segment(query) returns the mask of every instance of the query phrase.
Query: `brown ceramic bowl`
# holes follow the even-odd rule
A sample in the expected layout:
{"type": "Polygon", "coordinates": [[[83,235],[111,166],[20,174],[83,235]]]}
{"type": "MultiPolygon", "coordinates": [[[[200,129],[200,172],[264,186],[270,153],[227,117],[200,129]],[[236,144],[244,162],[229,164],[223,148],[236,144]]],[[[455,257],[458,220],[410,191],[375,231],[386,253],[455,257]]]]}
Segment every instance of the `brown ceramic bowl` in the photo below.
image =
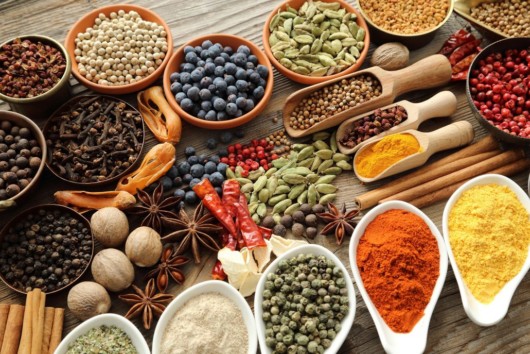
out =
{"type": "MultiPolygon", "coordinates": [[[[95,182],[80,182],[69,179],[62,176],[51,163],[51,154],[53,153],[53,149],[48,145],[48,151],[46,159],[46,165],[51,172],[58,178],[67,183],[73,184],[83,188],[110,184],[117,181],[135,169],[141,161],[144,147],[146,131],[145,130],[145,125],[143,119],[141,120],[142,128],[142,134],[143,138],[141,142],[139,141],[141,148],[135,161],[126,169],[120,173],[110,178],[95,182]]],[[[90,97],[96,97],[105,98],[118,103],[125,103],[129,110],[134,111],[141,116],[139,112],[134,107],[128,103],[115,97],[102,95],[82,95],[74,97],[65,103],[52,114],[46,123],[43,129],[44,136],[48,144],[49,142],[52,123],[58,116],[65,112],[70,111],[75,104],[81,100],[90,97]]]]}
{"type": "Polygon", "coordinates": [[[164,93],[171,107],[186,121],[191,124],[202,128],[218,130],[234,128],[250,121],[256,117],[264,110],[272,95],[273,85],[273,76],[272,67],[267,57],[255,44],[250,41],[238,36],[227,34],[211,34],[198,37],[182,45],[171,57],[164,73],[163,80],[164,93]],[[262,98],[251,111],[239,117],[222,121],[210,121],[199,118],[184,111],[176,101],[174,96],[170,89],[171,85],[170,77],[172,73],[180,71],[180,65],[184,60],[184,48],[187,46],[200,46],[204,40],[209,40],[215,43],[219,43],[224,46],[230,46],[235,50],[241,45],[246,45],[257,58],[259,64],[266,66],[269,72],[265,88],[265,92],[262,98]]]}
{"type": "Polygon", "coordinates": [[[364,47],[360,54],[360,56],[355,64],[340,72],[333,75],[319,77],[315,77],[299,74],[283,66],[273,55],[269,42],[270,32],[269,28],[273,17],[280,11],[283,11],[288,5],[295,9],[299,9],[307,0],[289,0],[282,3],[271,12],[268,17],[263,28],[262,37],[265,52],[273,65],[279,72],[288,78],[296,82],[304,84],[311,85],[319,83],[355,72],[361,67],[368,53],[370,42],[370,33],[367,25],[364,19],[354,7],[345,1],[341,0],[320,0],[326,2],[337,2],[348,12],[356,14],[357,18],[357,24],[366,31],[364,42],[364,47]]]}
{"type": "Polygon", "coordinates": [[[436,26],[424,32],[412,34],[404,34],[388,31],[375,24],[364,11],[361,5],[361,0],[356,0],[357,6],[360,12],[367,22],[372,34],[372,39],[375,43],[380,44],[391,42],[399,42],[411,49],[417,49],[426,45],[432,41],[435,36],[436,31],[444,25],[448,20],[453,12],[454,2],[453,0],[448,0],[449,7],[446,15],[442,22],[436,26]]]}
{"type": "Polygon", "coordinates": [[[0,122],[5,121],[9,121],[18,126],[28,128],[31,132],[33,137],[37,140],[38,144],[41,149],[41,163],[29,184],[16,195],[6,200],[8,203],[0,203],[0,211],[5,207],[15,205],[16,201],[22,199],[28,195],[33,188],[37,185],[43,171],[47,154],[47,148],[43,134],[37,125],[27,117],[15,112],[7,111],[0,111],[0,122]]]}
{"type": "MultiPolygon", "coordinates": [[[[73,284],[80,278],[81,278],[88,268],[94,255],[94,239],[90,227],[90,223],[85,217],[68,207],[56,204],[45,204],[41,205],[35,206],[23,211],[8,222],[0,231],[0,248],[4,246],[3,242],[10,228],[22,225],[29,215],[38,212],[38,210],[55,211],[57,210],[66,213],[74,219],[83,224],[89,231],[92,244],[90,255],[90,260],[88,261],[86,266],[78,276],[73,279],[70,279],[69,283],[51,291],[47,291],[46,294],[52,294],[64,290],[73,284]]],[[[3,273],[0,270],[0,278],[8,287],[14,291],[22,294],[26,294],[26,291],[16,287],[5,278],[3,273]]]]}
{"type": "Polygon", "coordinates": [[[171,30],[162,18],[154,12],[150,10],[140,6],[128,4],[117,4],[102,7],[91,11],[76,22],[69,31],[65,40],[65,46],[72,63],[72,72],[75,77],[80,83],[94,91],[107,94],[125,94],[139,91],[151,85],[163,73],[164,69],[168,62],[173,50],[173,42],[171,30]],[[116,12],[120,10],[128,11],[135,11],[145,20],[157,23],[163,26],[167,34],[167,42],[168,50],[161,64],[153,73],[134,83],[120,86],[108,86],[95,83],[87,79],[79,73],[78,64],[75,59],[74,48],[75,50],[75,39],[79,33],[85,32],[86,29],[93,26],[96,19],[101,12],[107,16],[112,12],[116,12]]]}
{"type": "MultiPolygon", "coordinates": [[[[64,100],[71,96],[69,82],[72,66],[72,62],[65,48],[60,43],[49,37],[38,35],[23,35],[16,38],[24,39],[28,39],[35,42],[38,41],[44,44],[49,45],[59,50],[65,58],[66,62],[66,66],[65,71],[61,79],[48,91],[35,97],[27,98],[16,98],[5,95],[0,92],[0,100],[7,102],[12,110],[20,113],[32,119],[39,118],[45,118],[64,102],[64,100]]],[[[12,38],[0,45],[0,47],[11,42],[16,39],[12,38]]]]}

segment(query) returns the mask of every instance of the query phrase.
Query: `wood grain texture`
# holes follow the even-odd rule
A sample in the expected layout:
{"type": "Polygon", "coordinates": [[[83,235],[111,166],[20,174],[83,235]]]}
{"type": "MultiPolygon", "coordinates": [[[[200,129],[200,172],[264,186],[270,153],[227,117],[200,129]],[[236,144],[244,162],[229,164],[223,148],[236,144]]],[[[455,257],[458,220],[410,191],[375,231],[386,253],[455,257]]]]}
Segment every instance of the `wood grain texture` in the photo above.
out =
{"type": "MultiPolygon", "coordinates": [[[[508,314],[500,324],[489,328],[482,328],[472,323],[467,317],[463,309],[453,272],[449,269],[446,282],[431,321],[426,353],[530,353],[530,275],[525,277],[515,294],[508,314]]],[[[243,36],[262,46],[261,33],[262,27],[268,13],[279,4],[280,0],[203,0],[199,1],[167,0],[154,1],[140,0],[136,1],[124,1],[148,7],[158,13],[170,25],[176,47],[199,35],[222,32],[243,36]]],[[[86,12],[113,2],[100,0],[8,0],[0,2],[0,42],[22,34],[36,33],[50,36],[58,40],[63,40],[72,24],[86,12]]],[[[266,135],[272,131],[281,129],[281,119],[282,107],[286,97],[294,91],[303,87],[281,76],[274,71],[275,86],[272,99],[263,114],[244,126],[246,132],[245,141],[266,135]],[[277,123],[272,122],[273,117],[279,118],[277,123]]],[[[473,117],[465,96],[464,83],[458,82],[434,89],[422,90],[399,97],[395,100],[407,99],[413,102],[420,102],[443,90],[451,90],[458,97],[458,110],[452,117],[432,120],[425,123],[419,128],[423,131],[431,131],[454,121],[467,120],[472,123],[476,134],[475,141],[486,134],[473,117]]],[[[356,316],[353,327],[339,353],[383,353],[376,330],[364,303],[358,293],[356,316]]],[[[0,214],[0,226],[4,224],[18,212],[33,205],[52,201],[52,191],[71,188],[64,185],[47,170],[32,197],[19,206],[15,211],[0,214]]],[[[170,285],[168,291],[176,295],[195,283],[208,280],[215,260],[215,254],[204,252],[203,263],[197,266],[192,264],[185,265],[186,282],[181,286],[170,285]]],[[[359,183],[351,173],[343,173],[336,181],[340,188],[338,201],[352,208],[354,196],[381,185],[391,179],[402,178],[403,174],[367,186],[359,183]]],[[[434,40],[425,47],[411,52],[411,63],[437,52],[447,36],[468,23],[453,14],[448,23],[439,30],[434,40]]],[[[183,141],[177,147],[177,159],[182,159],[185,146],[194,145],[200,153],[209,153],[205,143],[207,138],[218,136],[218,132],[202,130],[184,123],[183,141]]],[[[319,236],[313,241],[334,251],[349,269],[348,252],[349,239],[339,248],[332,239],[319,236]]],[[[0,302],[24,304],[24,298],[0,283],[0,302]]],[[[440,229],[444,201],[423,209],[440,229]]],[[[66,291],[48,296],[47,306],[66,307],[66,291]]],[[[128,309],[114,293],[111,311],[123,315],[128,309]]],[[[79,323],[67,309],[65,316],[64,335],[79,323]]],[[[514,180],[526,190],[528,172],[515,175],[514,180]]],[[[139,320],[134,320],[150,344],[154,330],[144,331],[139,320]]],[[[71,83],[75,94],[86,91],[72,78],[71,83]]],[[[136,276],[136,283],[143,285],[144,271],[140,270],[136,276]]],[[[135,105],[135,95],[125,95],[125,99],[135,105]]],[[[452,152],[448,151],[432,156],[431,161],[452,152]]],[[[148,147],[155,144],[153,137],[149,136],[148,147]]],[[[0,109],[10,109],[5,103],[0,102],[0,109]]],[[[89,280],[91,275],[87,274],[81,280],[89,280]]],[[[44,119],[36,123],[43,127],[44,119]]],[[[372,44],[370,54],[376,46],[372,44]]]]}

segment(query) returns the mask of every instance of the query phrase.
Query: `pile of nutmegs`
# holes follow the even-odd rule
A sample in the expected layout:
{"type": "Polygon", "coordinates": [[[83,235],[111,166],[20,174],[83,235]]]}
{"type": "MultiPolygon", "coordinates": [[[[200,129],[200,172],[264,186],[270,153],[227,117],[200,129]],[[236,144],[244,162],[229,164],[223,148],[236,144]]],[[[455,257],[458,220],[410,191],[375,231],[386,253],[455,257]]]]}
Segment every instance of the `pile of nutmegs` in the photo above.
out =
{"type": "Polygon", "coordinates": [[[290,229],[293,235],[299,237],[306,237],[313,240],[318,234],[318,229],[319,219],[317,215],[319,213],[325,212],[326,208],[320,204],[316,204],[312,206],[304,202],[299,209],[291,214],[284,214],[277,225],[272,216],[268,216],[263,219],[262,226],[273,229],[273,234],[281,236],[285,236],[288,230],[290,229]]]}

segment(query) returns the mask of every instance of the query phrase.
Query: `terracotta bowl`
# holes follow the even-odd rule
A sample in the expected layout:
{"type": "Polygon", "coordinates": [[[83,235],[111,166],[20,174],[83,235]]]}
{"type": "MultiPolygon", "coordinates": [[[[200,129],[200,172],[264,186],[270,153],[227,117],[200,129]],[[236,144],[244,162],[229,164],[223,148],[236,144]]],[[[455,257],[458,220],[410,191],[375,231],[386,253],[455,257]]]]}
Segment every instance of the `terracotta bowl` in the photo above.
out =
{"type": "MultiPolygon", "coordinates": [[[[25,210],[9,221],[0,231],[0,247],[2,247],[2,242],[10,227],[18,226],[27,219],[28,215],[36,212],[41,209],[47,210],[48,211],[59,210],[67,213],[90,230],[90,223],[85,217],[74,210],[66,206],[55,204],[45,204],[41,205],[38,205],[25,210]]],[[[94,239],[91,231],[89,231],[92,243],[92,248],[90,258],[85,268],[75,279],[71,279],[70,283],[54,290],[46,292],[46,294],[51,294],[59,292],[69,287],[79,280],[88,269],[94,255],[94,239]]],[[[22,294],[26,294],[26,292],[13,286],[10,282],[5,279],[4,275],[0,272],[0,278],[5,285],[14,291],[22,294]]]]}
{"type": "Polygon", "coordinates": [[[41,149],[41,163],[30,183],[15,196],[6,200],[14,202],[13,204],[9,203],[4,206],[0,206],[0,212],[5,207],[13,206],[19,200],[29,195],[31,190],[37,185],[43,171],[47,154],[47,148],[43,134],[37,125],[27,117],[15,112],[7,111],[0,111],[0,122],[5,121],[9,121],[21,127],[25,127],[29,129],[34,137],[38,142],[39,146],[41,149]]]}
{"type": "Polygon", "coordinates": [[[164,93],[171,107],[186,121],[191,124],[202,128],[218,130],[234,128],[250,121],[259,115],[264,109],[268,103],[272,95],[273,85],[273,76],[272,67],[267,57],[255,44],[250,41],[238,36],[227,34],[210,34],[195,38],[181,46],[171,57],[164,73],[163,80],[164,93]],[[171,83],[170,78],[171,74],[180,70],[180,65],[184,60],[184,48],[187,46],[200,46],[204,40],[209,40],[215,43],[219,43],[224,46],[230,46],[235,50],[241,45],[246,45],[251,51],[251,53],[257,57],[258,63],[267,67],[269,72],[265,88],[265,92],[262,98],[251,111],[239,117],[223,121],[208,121],[189,114],[180,107],[170,89],[171,83]]]}
{"type": "Polygon", "coordinates": [[[148,9],[136,5],[124,4],[117,4],[102,7],[91,11],[76,22],[69,31],[65,40],[65,46],[72,63],[72,72],[75,77],[80,83],[94,91],[107,94],[125,94],[139,91],[149,86],[156,81],[157,78],[161,76],[168,62],[173,50],[173,42],[171,30],[162,18],[154,12],[148,9]],[[157,23],[163,26],[167,34],[167,42],[168,50],[161,65],[151,74],[139,81],[131,84],[116,86],[107,86],[98,84],[88,80],[79,73],[78,65],[75,59],[74,48],[75,50],[75,39],[78,33],[85,32],[86,28],[92,27],[96,18],[101,13],[108,15],[112,12],[116,12],[120,10],[128,11],[135,11],[145,20],[157,23]]]}
{"type": "Polygon", "coordinates": [[[286,9],[287,5],[295,9],[299,9],[307,0],[287,0],[274,9],[269,15],[263,28],[262,35],[263,45],[265,49],[265,52],[273,65],[281,74],[294,81],[299,83],[311,85],[319,83],[355,72],[361,67],[368,53],[370,41],[370,35],[368,27],[364,19],[354,7],[345,1],[341,0],[320,0],[326,2],[336,2],[340,3],[341,7],[345,9],[349,12],[357,15],[357,24],[366,31],[364,42],[365,44],[360,56],[355,64],[340,72],[333,75],[318,77],[313,77],[296,73],[280,64],[278,60],[273,55],[269,41],[270,32],[269,27],[271,21],[275,14],[286,9]]]}

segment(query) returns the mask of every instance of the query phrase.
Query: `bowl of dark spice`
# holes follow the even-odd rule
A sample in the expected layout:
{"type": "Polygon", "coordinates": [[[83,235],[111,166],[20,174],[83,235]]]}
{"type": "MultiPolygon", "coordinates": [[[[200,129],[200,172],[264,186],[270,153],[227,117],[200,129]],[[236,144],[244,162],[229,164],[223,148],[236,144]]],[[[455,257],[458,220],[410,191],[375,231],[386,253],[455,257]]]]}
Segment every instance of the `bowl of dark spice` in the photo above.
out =
{"type": "Polygon", "coordinates": [[[243,296],[231,285],[223,281],[213,280],[197,284],[183,292],[170,303],[160,318],[154,333],[152,354],[196,354],[205,353],[228,354],[256,354],[258,344],[254,319],[251,309],[243,296]],[[226,335],[228,328],[232,335],[226,335]]]}
{"type": "Polygon", "coordinates": [[[87,320],[78,326],[73,330],[64,338],[56,349],[55,354],[81,354],[97,352],[102,353],[141,354],[149,354],[150,350],[143,336],[133,323],[128,320],[124,317],[116,314],[101,314],[87,320]]]}
{"type": "Polygon", "coordinates": [[[79,185],[99,185],[111,183],[118,180],[129,172],[135,167],[143,148],[145,134],[143,121],[139,112],[126,102],[110,96],[94,95],[74,97],[58,109],[50,118],[43,129],[48,149],[47,166],[56,176],[64,181],[79,185]]]}
{"type": "Polygon", "coordinates": [[[35,288],[39,288],[47,294],[55,293],[64,289],[75,282],[84,274],[93,256],[94,244],[89,222],[86,218],[72,209],[61,205],[46,204],[33,207],[22,212],[6,224],[0,232],[0,279],[11,289],[20,293],[25,293],[35,288]]]}
{"type": "Polygon", "coordinates": [[[261,353],[267,354],[276,353],[337,353],[347,336],[354,321],[356,304],[355,291],[347,269],[331,251],[319,245],[303,245],[284,253],[269,265],[261,277],[256,290],[254,301],[255,316],[261,353]]]}
{"type": "Polygon", "coordinates": [[[29,35],[13,38],[0,45],[0,100],[7,102],[14,111],[21,113],[31,118],[45,118],[64,101],[65,97],[70,97],[69,79],[71,70],[71,62],[65,49],[60,43],[49,37],[37,35],[29,35]]]}
{"type": "Polygon", "coordinates": [[[38,182],[44,168],[44,164],[47,150],[43,134],[35,123],[28,118],[16,112],[4,111],[0,111],[0,210],[14,205],[16,201],[24,197],[38,182]]]}

